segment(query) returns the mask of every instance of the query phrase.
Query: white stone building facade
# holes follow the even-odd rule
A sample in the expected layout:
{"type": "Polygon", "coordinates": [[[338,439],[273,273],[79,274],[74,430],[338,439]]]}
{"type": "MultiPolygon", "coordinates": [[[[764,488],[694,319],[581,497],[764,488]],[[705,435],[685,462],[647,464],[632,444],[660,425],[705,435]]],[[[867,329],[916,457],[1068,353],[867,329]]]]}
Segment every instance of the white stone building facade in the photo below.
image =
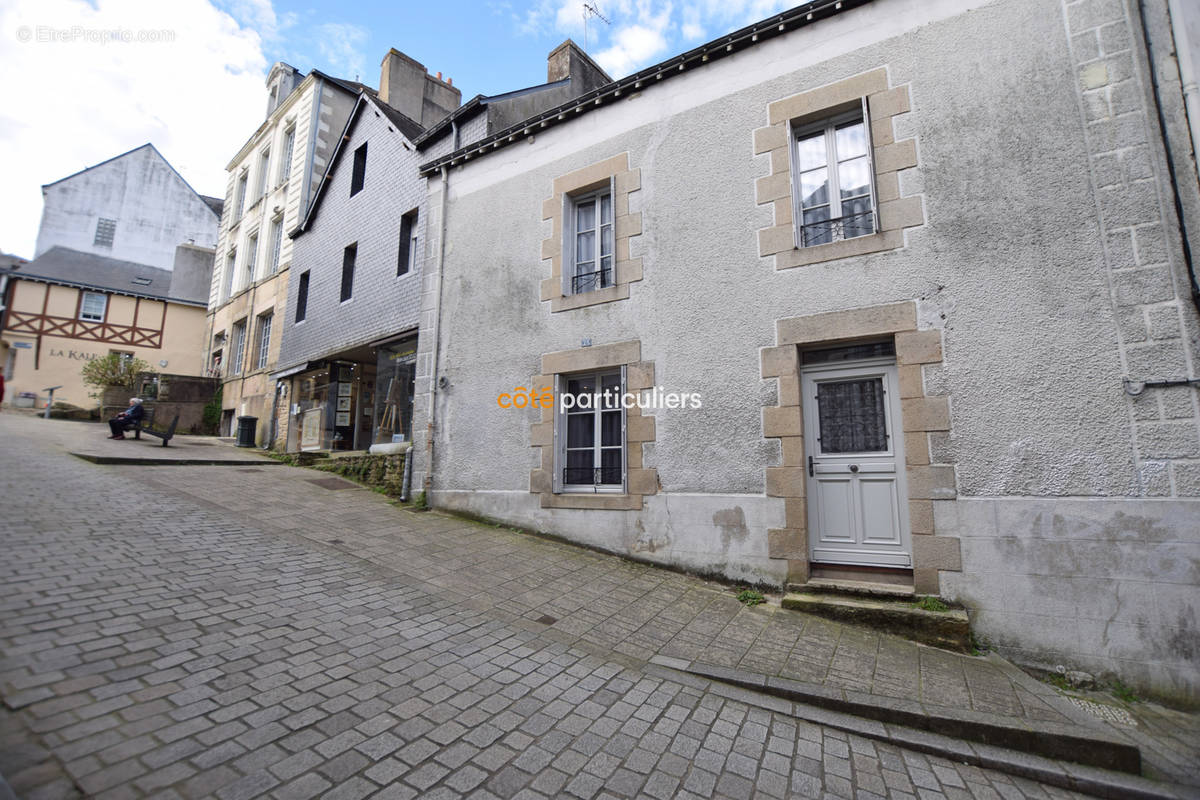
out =
{"type": "Polygon", "coordinates": [[[152,145],[148,143],[42,187],[44,205],[37,240],[35,258],[56,247],[167,270],[172,270],[177,246],[182,244],[210,248],[217,242],[220,216],[220,200],[200,196],[152,145]]]}
{"type": "Polygon", "coordinates": [[[269,101],[265,120],[227,165],[228,182],[209,300],[209,319],[205,358],[207,373],[222,378],[222,433],[231,434],[238,415],[258,418],[256,441],[270,437],[275,404],[275,382],[269,377],[279,358],[279,325],[285,304],[292,246],[288,233],[298,225],[322,175],[361,88],[314,71],[305,76],[282,62],[273,67],[267,79],[269,101]]]}

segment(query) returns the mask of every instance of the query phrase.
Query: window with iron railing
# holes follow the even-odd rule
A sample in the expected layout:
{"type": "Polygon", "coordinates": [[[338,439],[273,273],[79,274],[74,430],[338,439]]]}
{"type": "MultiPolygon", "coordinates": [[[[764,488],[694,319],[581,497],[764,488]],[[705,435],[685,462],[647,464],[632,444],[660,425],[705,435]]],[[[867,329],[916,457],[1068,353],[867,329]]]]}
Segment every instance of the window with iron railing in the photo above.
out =
{"type": "Polygon", "coordinates": [[[865,102],[861,109],[793,129],[794,194],[797,206],[795,219],[799,221],[796,246],[807,247],[873,234],[878,229],[869,131],[865,102]]]}
{"type": "Polygon", "coordinates": [[[615,282],[612,190],[608,188],[569,198],[570,211],[569,220],[571,228],[567,247],[571,294],[579,294],[613,286],[615,282]]]}
{"type": "Polygon", "coordinates": [[[625,488],[625,416],[622,404],[623,378],[620,369],[601,372],[558,376],[559,390],[556,394],[558,419],[555,432],[558,448],[558,489],[567,492],[621,492],[625,488]],[[566,395],[570,396],[570,402],[563,402],[566,395]]]}

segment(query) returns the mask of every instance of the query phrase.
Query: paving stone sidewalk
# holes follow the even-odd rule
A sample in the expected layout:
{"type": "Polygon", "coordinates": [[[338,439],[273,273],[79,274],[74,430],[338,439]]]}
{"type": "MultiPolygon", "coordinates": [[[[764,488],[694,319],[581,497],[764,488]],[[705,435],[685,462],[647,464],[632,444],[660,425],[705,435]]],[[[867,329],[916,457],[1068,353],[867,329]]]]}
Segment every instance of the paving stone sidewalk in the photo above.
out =
{"type": "MultiPolygon", "coordinates": [[[[0,566],[0,693],[11,712],[0,715],[0,769],[25,796],[297,796],[640,796],[1070,796],[1062,790],[917,754],[731,700],[639,667],[651,652],[719,652],[743,667],[753,660],[817,672],[786,636],[827,640],[826,680],[883,687],[893,650],[909,644],[876,635],[869,671],[849,662],[871,648],[861,631],[773,609],[745,609],[721,586],[557,543],[433,514],[414,515],[361,488],[329,489],[314,484],[320,473],[261,465],[230,467],[112,467],[66,457],[65,443],[79,431],[52,421],[35,432],[0,418],[0,487],[6,500],[0,535],[7,558],[0,566]]],[[[1008,678],[1008,690],[983,691],[968,660],[1006,677],[995,665],[914,646],[916,687],[956,669],[971,707],[1059,710],[1056,702],[1008,678]]]]}
{"type": "Polygon", "coordinates": [[[418,514],[389,507],[385,499],[363,488],[325,489],[311,483],[324,477],[313,471],[294,480],[274,471],[239,473],[236,479],[200,468],[151,469],[152,479],[196,497],[220,497],[219,505],[251,516],[263,527],[298,535],[437,587],[442,596],[458,598],[476,608],[498,609],[528,621],[550,620],[549,631],[565,643],[583,642],[641,659],[659,655],[706,662],[853,691],[1000,716],[1103,729],[1140,745],[1149,775],[1178,782],[1200,782],[1200,719],[1164,710],[1152,731],[1108,724],[1065,701],[1057,692],[996,656],[972,657],[932,648],[894,636],[768,605],[745,607],[727,586],[554,541],[436,513],[418,514]],[[278,497],[279,507],[263,508],[262,496],[278,497]]]}
{"type": "Polygon", "coordinates": [[[477,608],[495,608],[534,622],[551,617],[549,627],[565,641],[580,641],[644,660],[654,655],[696,660],[840,688],[1007,716],[1069,723],[1075,716],[1067,704],[1054,702],[1053,692],[999,659],[967,656],[917,644],[902,638],[767,605],[748,607],[738,602],[731,587],[563,543],[436,513],[419,514],[390,507],[386,499],[344,480],[334,492],[318,484],[328,479],[319,472],[234,471],[171,467],[139,472],[157,484],[250,517],[264,527],[304,537],[426,583],[477,608]]]}
{"type": "Polygon", "coordinates": [[[1200,716],[1145,709],[1140,727],[1107,724],[997,656],[967,656],[921,645],[902,638],[767,605],[748,607],[738,602],[731,587],[563,543],[436,513],[418,514],[389,507],[385,499],[345,481],[339,491],[320,487],[321,473],[220,472],[190,468],[184,481],[176,467],[149,471],[152,480],[198,498],[219,498],[219,506],[253,517],[258,524],[332,546],[345,553],[437,587],[444,596],[459,598],[476,608],[500,610],[529,621],[545,623],[560,642],[588,644],[640,659],[661,656],[692,660],[882,697],[1005,717],[1098,729],[1135,741],[1143,751],[1147,775],[1200,786],[1200,716]],[[276,500],[269,508],[262,505],[264,495],[276,500]]]}

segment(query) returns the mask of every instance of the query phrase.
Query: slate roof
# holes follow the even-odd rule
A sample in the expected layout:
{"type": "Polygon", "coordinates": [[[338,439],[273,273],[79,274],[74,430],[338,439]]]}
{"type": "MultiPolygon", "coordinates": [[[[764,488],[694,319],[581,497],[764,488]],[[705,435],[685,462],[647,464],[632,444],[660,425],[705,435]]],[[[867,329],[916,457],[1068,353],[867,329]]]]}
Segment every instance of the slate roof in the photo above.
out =
{"type": "MultiPolygon", "coordinates": [[[[429,175],[443,166],[455,166],[470,158],[483,156],[514,143],[548,127],[568,122],[636,92],[699,68],[704,68],[720,59],[762,43],[796,29],[808,26],[827,18],[866,4],[873,0],[811,0],[805,3],[750,25],[683,53],[587,92],[556,107],[548,109],[509,127],[463,145],[459,149],[420,165],[422,175],[429,175]]],[[[439,126],[435,124],[421,141],[415,143],[419,149],[436,137],[439,126]]],[[[461,114],[477,100],[486,105],[488,98],[476,98],[459,109],[461,114]]]]}
{"type": "Polygon", "coordinates": [[[82,252],[62,247],[55,247],[22,267],[14,276],[24,280],[33,280],[85,289],[203,306],[207,305],[207,297],[178,298],[170,296],[171,271],[145,265],[82,252]]]}
{"type": "Polygon", "coordinates": [[[419,123],[414,121],[398,110],[382,101],[374,90],[369,89],[364,92],[369,95],[373,105],[387,117],[391,122],[409,141],[413,141],[423,133],[424,129],[419,123]]]}
{"type": "Polygon", "coordinates": [[[13,254],[5,253],[0,253],[0,270],[9,269],[16,270],[28,263],[26,259],[20,257],[13,254]]]}
{"type": "Polygon", "coordinates": [[[202,200],[215,212],[218,217],[222,216],[224,201],[223,199],[204,195],[200,195],[202,200]]]}

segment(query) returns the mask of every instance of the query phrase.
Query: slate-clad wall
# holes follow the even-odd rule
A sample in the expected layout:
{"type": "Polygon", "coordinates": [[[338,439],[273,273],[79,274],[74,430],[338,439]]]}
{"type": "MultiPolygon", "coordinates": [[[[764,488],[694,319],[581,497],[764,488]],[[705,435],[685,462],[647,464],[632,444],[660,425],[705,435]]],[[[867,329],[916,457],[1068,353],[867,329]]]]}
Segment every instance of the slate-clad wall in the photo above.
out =
{"type": "MultiPolygon", "coordinates": [[[[396,276],[401,215],[423,204],[426,184],[417,173],[418,156],[383,115],[369,104],[362,109],[328,184],[323,188],[318,211],[311,228],[295,238],[286,312],[282,320],[280,366],[286,368],[308,359],[315,359],[416,326],[418,321],[421,256],[416,259],[416,267],[404,276],[396,276]],[[358,247],[352,299],[344,303],[339,301],[344,247],[357,242],[358,247]],[[365,182],[362,190],[351,198],[350,189],[354,150],[368,142],[365,182]],[[301,273],[310,272],[306,321],[295,323],[297,293],[301,273]]],[[[425,252],[426,215],[421,207],[418,216],[419,256],[425,252]]]]}

